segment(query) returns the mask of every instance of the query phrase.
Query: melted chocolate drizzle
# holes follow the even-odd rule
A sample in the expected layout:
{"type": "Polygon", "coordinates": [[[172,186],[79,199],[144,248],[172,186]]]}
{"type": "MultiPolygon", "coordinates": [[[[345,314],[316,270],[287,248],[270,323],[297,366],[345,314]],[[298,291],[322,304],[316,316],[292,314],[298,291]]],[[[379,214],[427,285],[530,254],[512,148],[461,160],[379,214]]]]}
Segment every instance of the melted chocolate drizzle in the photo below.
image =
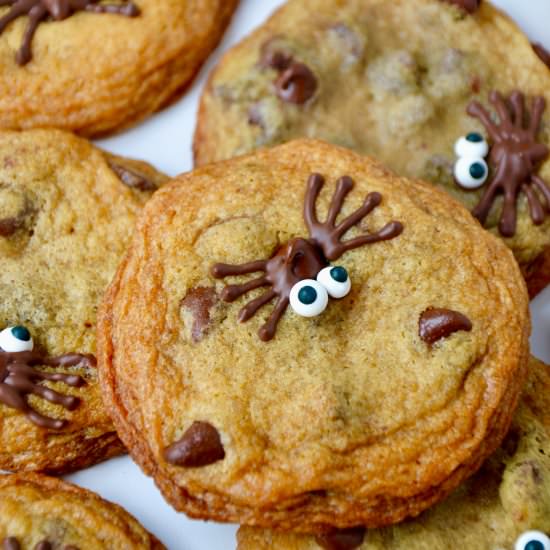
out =
{"type": "Polygon", "coordinates": [[[269,43],[264,47],[260,66],[272,68],[280,73],[274,84],[276,93],[279,98],[287,103],[302,104],[306,103],[316,92],[318,85],[316,77],[309,67],[303,63],[297,62],[290,56],[278,50],[270,50],[269,43]]]}
{"type": "MultiPolygon", "coordinates": [[[[19,541],[14,537],[7,537],[2,542],[2,546],[3,550],[22,550],[19,541]]],[[[37,544],[34,548],[34,550],[52,550],[53,546],[48,540],[43,540],[37,544]]],[[[79,550],[76,546],[72,545],[67,546],[63,546],[63,550],[79,550]]]]}
{"type": "Polygon", "coordinates": [[[471,14],[475,13],[481,5],[481,0],[445,0],[449,3],[453,4],[457,6],[463,10],[471,14]]]}
{"type": "Polygon", "coordinates": [[[224,301],[232,302],[243,295],[257,288],[267,286],[272,287],[242,308],[239,317],[240,322],[245,322],[255,315],[260,308],[277,298],[275,306],[268,320],[259,330],[260,340],[267,341],[273,338],[279,321],[288,307],[291,288],[299,281],[316,277],[320,270],[350,250],[366,245],[395,238],[404,230],[400,222],[392,221],[377,232],[362,235],[347,241],[341,240],[347,231],[356,225],[379,205],[382,199],[381,195],[375,192],[368,195],[361,207],[336,225],[336,219],[342,208],[343,202],[353,187],[353,180],[347,176],[340,178],[333,196],[326,221],[321,223],[317,218],[315,205],[319,194],[324,184],[324,178],[318,174],[312,174],[308,180],[304,206],[304,219],[310,235],[309,239],[295,238],[280,247],[270,259],[255,261],[240,265],[215,264],[212,269],[212,275],[216,278],[263,272],[262,276],[243,284],[228,285],[224,289],[221,296],[224,301]]]}
{"type": "Polygon", "coordinates": [[[500,233],[506,237],[514,236],[516,229],[517,207],[518,196],[522,192],[527,198],[531,217],[535,225],[540,225],[550,210],[550,190],[545,181],[535,174],[540,164],[547,158],[550,149],[544,144],[536,141],[540,123],[545,107],[545,99],[540,96],[533,99],[530,116],[526,122],[524,96],[515,90],[506,101],[497,91],[491,91],[490,99],[498,115],[499,123],[494,122],[489,113],[479,102],[474,101],[469,104],[467,112],[481,121],[492,140],[489,162],[493,172],[482,198],[472,213],[480,222],[484,224],[498,194],[503,194],[504,202],[499,224],[500,233]]]}
{"type": "Polygon", "coordinates": [[[541,44],[537,43],[533,43],[535,44],[532,44],[533,49],[540,59],[550,68],[550,52],[544,48],[541,44]]]}
{"type": "Polygon", "coordinates": [[[360,547],[364,541],[366,532],[365,527],[358,527],[354,528],[344,529],[331,533],[317,536],[316,541],[324,550],[354,550],[360,547]]]}
{"type": "Polygon", "coordinates": [[[421,314],[419,321],[419,335],[422,340],[431,345],[441,339],[445,338],[458,331],[466,331],[468,332],[472,330],[472,323],[466,316],[458,312],[447,309],[430,307],[421,314]]]}
{"type": "Polygon", "coordinates": [[[50,19],[57,21],[66,19],[78,11],[85,11],[97,13],[109,13],[132,17],[139,15],[140,11],[133,2],[126,2],[122,4],[99,4],[99,0],[0,0],[0,6],[11,6],[10,10],[0,19],[0,34],[4,31],[8,24],[21,16],[28,15],[29,21],[24,34],[22,45],[16,55],[16,62],[22,66],[28,63],[32,57],[31,44],[38,25],[45,20],[50,19]]]}
{"type": "Polygon", "coordinates": [[[109,166],[126,186],[142,191],[154,191],[158,189],[157,185],[146,176],[123,166],[112,161],[108,161],[109,166]]]}
{"type": "Polygon", "coordinates": [[[225,458],[225,452],[217,429],[209,423],[205,422],[195,421],[189,429],[184,434],[180,440],[165,449],[164,454],[165,459],[170,463],[179,466],[194,468],[206,466],[225,458]]]}
{"type": "Polygon", "coordinates": [[[7,352],[0,350],[0,403],[24,413],[32,422],[41,427],[56,430],[62,429],[66,425],[66,421],[59,420],[44,416],[33,409],[27,402],[25,396],[34,395],[52,403],[61,405],[68,410],[73,410],[79,405],[79,398],[72,396],[65,396],[39,383],[43,381],[61,382],[72,387],[80,387],[86,383],[81,376],[62,373],[52,373],[36,370],[35,366],[66,367],[78,366],[87,367],[95,366],[96,360],[93,355],[67,354],[56,357],[48,357],[36,351],[14,352],[7,352]]]}

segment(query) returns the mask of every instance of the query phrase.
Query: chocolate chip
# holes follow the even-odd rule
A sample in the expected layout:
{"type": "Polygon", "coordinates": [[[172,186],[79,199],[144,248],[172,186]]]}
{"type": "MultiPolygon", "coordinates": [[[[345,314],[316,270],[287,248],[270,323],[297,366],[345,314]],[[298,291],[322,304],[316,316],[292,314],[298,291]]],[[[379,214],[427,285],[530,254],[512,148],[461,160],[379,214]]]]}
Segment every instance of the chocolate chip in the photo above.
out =
{"type": "Polygon", "coordinates": [[[540,59],[550,68],[550,52],[545,49],[541,44],[537,43],[533,43],[532,45],[533,49],[540,59]]]}
{"type": "Polygon", "coordinates": [[[319,545],[326,550],[353,550],[359,548],[362,544],[364,540],[366,531],[364,527],[356,527],[354,528],[345,529],[324,535],[317,536],[316,540],[319,545]]]}
{"type": "Polygon", "coordinates": [[[35,546],[35,550],[52,550],[52,545],[47,541],[42,541],[35,546]]]}
{"type": "Polygon", "coordinates": [[[278,71],[282,71],[288,68],[292,62],[292,57],[289,55],[279,50],[273,50],[268,47],[270,45],[264,45],[264,48],[262,48],[262,55],[260,61],[260,66],[266,68],[271,68],[278,71]]]}
{"type": "Polygon", "coordinates": [[[218,431],[210,424],[206,422],[195,421],[189,429],[184,434],[180,440],[165,449],[164,454],[165,459],[170,463],[179,466],[192,468],[206,466],[216,462],[225,458],[225,452],[218,431]]]}
{"type": "Polygon", "coordinates": [[[3,550],[20,550],[20,546],[19,543],[16,538],[12,537],[7,537],[9,538],[5,538],[2,542],[3,550]]]}
{"type": "Polygon", "coordinates": [[[109,160],[108,164],[110,167],[124,184],[129,187],[141,191],[155,191],[158,186],[145,175],[129,169],[109,160]]]}
{"type": "Polygon", "coordinates": [[[458,312],[449,309],[435,308],[430,307],[420,315],[419,326],[419,335],[421,339],[430,345],[443,338],[447,337],[453,333],[459,331],[471,331],[472,327],[471,321],[464,315],[458,312]]]}
{"type": "Polygon", "coordinates": [[[9,237],[16,233],[17,230],[21,228],[24,224],[23,219],[16,217],[11,217],[9,218],[0,219],[0,236],[5,237],[9,237]]]}
{"type": "Polygon", "coordinates": [[[475,13],[480,6],[482,0],[444,0],[457,6],[467,12],[471,14],[475,13]]]}
{"type": "Polygon", "coordinates": [[[191,333],[192,340],[195,342],[201,341],[208,331],[211,323],[210,311],[218,301],[218,298],[214,288],[204,287],[198,287],[190,290],[181,302],[181,306],[190,312],[193,318],[191,333]]]}
{"type": "Polygon", "coordinates": [[[302,104],[309,100],[315,94],[317,87],[317,79],[311,70],[304,63],[293,62],[279,77],[275,82],[277,96],[282,100],[289,103],[302,104]]]}

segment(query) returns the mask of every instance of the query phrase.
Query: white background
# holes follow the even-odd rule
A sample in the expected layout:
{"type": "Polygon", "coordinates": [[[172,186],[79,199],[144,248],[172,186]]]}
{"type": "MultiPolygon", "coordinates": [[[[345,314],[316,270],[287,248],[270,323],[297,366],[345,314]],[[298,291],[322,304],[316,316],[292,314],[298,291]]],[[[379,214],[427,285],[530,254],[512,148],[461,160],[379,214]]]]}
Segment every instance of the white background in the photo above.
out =
{"type": "MultiPolygon", "coordinates": [[[[121,135],[98,142],[101,146],[119,154],[147,160],[164,172],[173,175],[190,170],[192,166],[191,148],[198,99],[206,77],[223,52],[264,21],[283,0],[242,0],[239,8],[221,46],[208,62],[187,94],[176,104],[137,127],[121,135]]],[[[235,527],[188,520],[184,515],[176,513],[165,503],[151,480],[145,477],[128,457],[122,457],[67,477],[72,481],[97,492],[107,499],[120,504],[137,518],[171,550],[231,550],[235,548],[235,527]]],[[[550,0],[494,0],[495,4],[507,11],[520,25],[533,41],[541,42],[550,50],[550,35],[547,30],[550,20],[550,0]]],[[[550,363],[550,287],[532,303],[533,326],[532,347],[533,354],[550,363]]]]}

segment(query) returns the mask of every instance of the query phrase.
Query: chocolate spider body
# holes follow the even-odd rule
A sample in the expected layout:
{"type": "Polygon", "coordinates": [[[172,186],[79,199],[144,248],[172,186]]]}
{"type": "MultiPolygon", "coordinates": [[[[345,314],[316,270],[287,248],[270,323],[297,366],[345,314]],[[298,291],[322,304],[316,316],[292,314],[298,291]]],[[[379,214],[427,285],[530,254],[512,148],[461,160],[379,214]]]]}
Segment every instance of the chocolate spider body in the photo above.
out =
{"type": "Polygon", "coordinates": [[[471,213],[484,224],[498,194],[503,194],[503,207],[499,225],[500,233],[507,238],[515,234],[518,196],[522,192],[526,195],[532,220],[537,226],[544,221],[546,213],[550,212],[550,190],[545,183],[535,172],[542,161],[548,156],[549,150],[547,146],[537,142],[537,135],[540,123],[545,107],[545,100],[541,97],[534,98],[529,120],[525,120],[525,104],[523,95],[517,91],[512,93],[506,102],[498,92],[493,91],[490,96],[490,101],[494,106],[499,119],[498,125],[486,110],[477,100],[469,104],[467,112],[480,120],[486,129],[492,141],[489,162],[493,172],[490,180],[480,201],[471,213]]]}
{"type": "Polygon", "coordinates": [[[87,11],[97,13],[109,13],[132,17],[139,15],[139,10],[133,2],[126,2],[122,4],[99,4],[99,0],[0,0],[0,6],[11,6],[10,10],[0,19],[0,34],[4,31],[8,24],[21,16],[28,15],[29,21],[24,33],[22,45],[16,55],[16,60],[19,65],[24,65],[32,59],[31,44],[38,25],[43,21],[49,18],[55,21],[60,21],[69,17],[79,11],[87,11]]]}
{"type": "Polygon", "coordinates": [[[78,405],[80,400],[76,397],[63,395],[40,384],[44,381],[62,382],[72,387],[79,387],[85,384],[85,380],[80,376],[61,373],[50,373],[35,369],[36,366],[69,367],[81,365],[85,366],[95,364],[95,359],[92,355],[68,354],[57,357],[47,357],[37,351],[7,352],[0,350],[0,402],[10,407],[25,413],[31,421],[41,427],[58,430],[64,427],[66,423],[64,420],[58,420],[41,415],[30,406],[26,399],[26,395],[34,395],[52,403],[61,405],[68,410],[74,410],[78,405]]]}
{"type": "Polygon", "coordinates": [[[319,222],[316,213],[315,204],[324,182],[323,177],[318,174],[312,174],[308,181],[304,207],[304,219],[309,232],[309,238],[295,238],[280,247],[270,259],[256,261],[240,265],[217,264],[212,267],[213,277],[221,278],[259,272],[263,272],[263,275],[246,283],[226,286],[222,293],[222,300],[231,302],[250,291],[267,285],[271,288],[244,306],[239,315],[239,321],[244,322],[253,317],[260,308],[277,298],[275,306],[268,320],[259,330],[260,340],[267,341],[273,338],[278,322],[288,307],[292,288],[297,283],[306,279],[314,279],[321,270],[331,262],[341,257],[346,251],[377,242],[391,239],[399,235],[404,228],[400,222],[390,222],[378,232],[361,235],[348,241],[341,240],[345,233],[358,223],[380,204],[382,198],[379,193],[369,193],[361,207],[337,225],[336,219],[342,208],[343,203],[353,186],[353,180],[347,176],[340,178],[329,208],[328,216],[325,222],[319,222]]]}

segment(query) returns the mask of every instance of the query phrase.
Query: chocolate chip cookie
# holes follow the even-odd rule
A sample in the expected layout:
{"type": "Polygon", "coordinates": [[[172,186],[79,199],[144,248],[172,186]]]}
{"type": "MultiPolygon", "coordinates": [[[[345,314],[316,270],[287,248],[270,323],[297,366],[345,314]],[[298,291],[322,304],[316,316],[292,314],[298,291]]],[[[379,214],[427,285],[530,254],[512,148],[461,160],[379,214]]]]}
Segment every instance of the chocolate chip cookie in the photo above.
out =
{"type": "Polygon", "coordinates": [[[165,547],[152,535],[145,530],[134,518],[119,506],[104,500],[92,492],[53,478],[36,474],[16,474],[12,475],[0,475],[0,545],[5,550],[50,550],[54,549],[73,550],[126,550],[130,548],[138,550],[161,550],[165,547]]]}
{"type": "Polygon", "coordinates": [[[84,140],[57,130],[35,130],[23,132],[0,132],[0,287],[2,298],[0,309],[0,469],[63,472],[80,468],[121,452],[123,448],[103,406],[98,383],[95,354],[95,323],[98,304],[125,250],[136,216],[151,193],[166,178],[145,164],[107,155],[84,140]]]}
{"type": "Polygon", "coordinates": [[[70,130],[86,136],[97,136],[127,127],[160,109],[178,97],[193,78],[206,58],[218,42],[239,0],[118,0],[114,3],[95,0],[3,0],[0,4],[0,61],[2,68],[0,79],[0,129],[24,129],[49,126],[70,130]]]}
{"type": "Polygon", "coordinates": [[[397,526],[376,530],[354,529],[317,538],[270,532],[252,528],[242,528],[238,533],[239,550],[353,550],[418,550],[429,548],[436,550],[463,548],[470,550],[486,550],[496,548],[504,550],[548,550],[550,546],[550,377],[550,368],[535,359],[531,359],[528,380],[511,428],[502,446],[484,465],[478,473],[458,489],[444,502],[425,512],[417,519],[397,526]]]}
{"type": "Polygon", "coordinates": [[[355,0],[343,3],[332,0],[290,0],[263,26],[226,54],[211,76],[202,98],[194,148],[196,163],[200,165],[299,137],[315,137],[376,157],[399,174],[432,182],[462,202],[487,229],[503,238],[520,263],[533,295],[550,281],[550,260],[543,254],[550,245],[550,116],[546,104],[550,99],[550,74],[542,47],[532,45],[511,20],[487,2],[426,0],[415,1],[355,0]]]}
{"type": "Polygon", "coordinates": [[[431,186],[396,176],[380,165],[351,151],[315,141],[299,141],[206,167],[180,177],[157,192],[143,210],[131,245],[106,295],[98,320],[98,361],[105,402],[132,456],[155,481],[172,506],[194,517],[315,533],[359,525],[382,526],[416,515],[451,492],[497,448],[509,426],[527,366],[528,298],[520,272],[507,246],[479,226],[464,207],[431,186]]]}

